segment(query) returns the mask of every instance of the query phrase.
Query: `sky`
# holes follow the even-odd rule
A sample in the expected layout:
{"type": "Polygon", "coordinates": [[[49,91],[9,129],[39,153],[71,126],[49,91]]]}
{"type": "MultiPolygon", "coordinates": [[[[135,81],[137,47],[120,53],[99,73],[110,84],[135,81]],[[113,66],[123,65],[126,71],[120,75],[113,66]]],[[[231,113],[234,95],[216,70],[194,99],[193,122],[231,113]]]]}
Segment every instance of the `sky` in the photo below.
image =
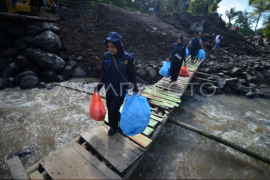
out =
{"type": "MultiPolygon", "coordinates": [[[[246,8],[249,13],[250,11],[251,13],[252,9],[249,5],[248,7],[248,0],[222,0],[219,4],[218,13],[223,14],[222,18],[225,20],[225,11],[231,9],[229,8],[235,7],[237,11],[244,11],[246,8]]],[[[257,29],[261,27],[262,25],[262,19],[261,19],[258,25],[257,29]]],[[[256,25],[254,22],[252,29],[255,29],[255,25],[256,25]]],[[[226,18],[226,22],[228,22],[228,18],[226,18]]],[[[234,21],[235,20],[231,21],[234,22],[234,21]]]]}

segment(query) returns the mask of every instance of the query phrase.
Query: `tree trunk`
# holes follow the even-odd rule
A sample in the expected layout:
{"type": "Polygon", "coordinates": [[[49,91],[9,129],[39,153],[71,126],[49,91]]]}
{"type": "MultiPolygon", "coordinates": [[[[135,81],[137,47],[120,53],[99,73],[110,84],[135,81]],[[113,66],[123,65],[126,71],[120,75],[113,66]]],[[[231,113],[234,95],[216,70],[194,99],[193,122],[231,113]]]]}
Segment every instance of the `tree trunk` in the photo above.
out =
{"type": "Polygon", "coordinates": [[[258,17],[258,18],[255,28],[254,35],[255,35],[257,27],[261,14],[261,12],[258,17]]]}

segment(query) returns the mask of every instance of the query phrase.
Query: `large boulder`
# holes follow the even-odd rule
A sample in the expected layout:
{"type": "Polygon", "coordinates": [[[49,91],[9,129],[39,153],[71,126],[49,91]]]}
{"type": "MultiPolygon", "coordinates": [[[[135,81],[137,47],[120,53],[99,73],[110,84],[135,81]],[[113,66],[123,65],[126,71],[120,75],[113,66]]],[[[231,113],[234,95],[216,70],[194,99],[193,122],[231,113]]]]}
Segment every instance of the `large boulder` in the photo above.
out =
{"type": "Polygon", "coordinates": [[[5,59],[0,57],[0,69],[1,69],[5,68],[6,64],[5,59]]]}
{"type": "Polygon", "coordinates": [[[8,57],[5,61],[6,66],[12,63],[16,62],[16,59],[9,58],[8,57]]]}
{"type": "Polygon", "coordinates": [[[24,76],[26,77],[22,78],[21,83],[20,85],[22,89],[31,89],[37,87],[37,85],[39,81],[37,77],[33,76],[24,76]]]}
{"type": "Polygon", "coordinates": [[[187,28],[190,27],[191,23],[191,22],[188,18],[184,17],[181,17],[180,20],[180,25],[187,28]]]}
{"type": "Polygon", "coordinates": [[[26,43],[25,43],[22,41],[17,41],[15,45],[15,48],[20,51],[24,51],[27,47],[26,43]]]}
{"type": "Polygon", "coordinates": [[[77,66],[74,70],[73,74],[71,75],[74,77],[82,77],[87,75],[87,74],[82,68],[78,67],[77,66]]]}
{"type": "Polygon", "coordinates": [[[31,61],[27,58],[25,56],[19,55],[16,60],[17,63],[20,67],[25,68],[33,65],[32,61],[31,61]]]}
{"type": "Polygon", "coordinates": [[[239,80],[237,79],[239,78],[232,78],[224,80],[226,81],[226,84],[230,85],[228,86],[233,86],[237,85],[239,80]]]}
{"type": "Polygon", "coordinates": [[[35,73],[32,71],[27,71],[22,73],[21,73],[15,76],[15,83],[19,85],[20,85],[22,79],[27,76],[33,76],[37,77],[36,73],[35,73]]]}
{"type": "Polygon", "coordinates": [[[39,49],[30,48],[26,50],[25,55],[28,58],[36,63],[42,68],[46,70],[53,70],[57,72],[62,70],[63,69],[65,65],[65,61],[58,56],[41,50],[39,49]]]}
{"type": "Polygon", "coordinates": [[[60,51],[62,47],[61,42],[61,41],[58,35],[54,34],[53,32],[48,30],[35,37],[31,40],[30,40],[33,45],[38,47],[46,51],[56,53],[60,51]]]}
{"type": "Polygon", "coordinates": [[[6,47],[7,49],[10,43],[10,40],[8,38],[4,37],[0,37],[0,48],[6,49],[6,47]]]}
{"type": "Polygon", "coordinates": [[[4,81],[0,86],[0,90],[8,88],[11,88],[15,86],[14,80],[15,79],[11,77],[4,80],[4,81]]]}
{"type": "Polygon", "coordinates": [[[70,66],[66,66],[64,70],[60,75],[62,76],[64,80],[66,80],[72,77],[73,71],[70,66]]]}
{"type": "Polygon", "coordinates": [[[40,82],[38,85],[39,90],[40,89],[44,89],[47,88],[47,84],[43,83],[45,82],[40,82]]]}
{"type": "Polygon", "coordinates": [[[193,32],[191,33],[195,32],[199,33],[197,32],[203,32],[204,30],[204,28],[201,23],[195,22],[191,24],[190,28],[190,32],[193,32]]]}
{"type": "Polygon", "coordinates": [[[154,78],[155,78],[157,74],[157,70],[151,67],[147,67],[149,68],[146,68],[146,70],[148,73],[149,77],[153,79],[154,78]]]}
{"type": "Polygon", "coordinates": [[[9,49],[3,52],[3,56],[6,58],[16,58],[18,54],[18,51],[16,49],[12,48],[13,49],[9,49]]]}
{"type": "Polygon", "coordinates": [[[5,28],[4,26],[4,31],[7,35],[11,37],[18,38],[24,35],[24,30],[23,32],[22,28],[13,26],[6,26],[5,28]]]}
{"type": "Polygon", "coordinates": [[[35,25],[28,25],[26,28],[27,34],[30,36],[35,36],[43,32],[43,29],[35,25]]]}
{"type": "Polygon", "coordinates": [[[253,92],[248,92],[245,96],[252,99],[256,94],[253,92]]]}
{"type": "Polygon", "coordinates": [[[51,23],[45,22],[41,24],[41,28],[46,31],[49,30],[55,33],[56,33],[56,34],[61,32],[61,29],[53,24],[54,23],[51,23]]]}
{"type": "Polygon", "coordinates": [[[231,72],[232,77],[233,76],[237,76],[242,74],[242,70],[240,68],[234,67],[231,72]]]}
{"type": "Polygon", "coordinates": [[[42,76],[48,80],[53,81],[56,79],[57,75],[58,74],[54,71],[50,70],[46,70],[42,71],[42,76]]]}
{"type": "Polygon", "coordinates": [[[144,68],[141,68],[137,70],[137,74],[141,77],[145,77],[146,76],[146,72],[144,68]]]}
{"type": "Polygon", "coordinates": [[[6,67],[4,71],[3,76],[5,79],[11,77],[15,77],[20,71],[21,70],[17,63],[12,63],[7,66],[6,67]]]}

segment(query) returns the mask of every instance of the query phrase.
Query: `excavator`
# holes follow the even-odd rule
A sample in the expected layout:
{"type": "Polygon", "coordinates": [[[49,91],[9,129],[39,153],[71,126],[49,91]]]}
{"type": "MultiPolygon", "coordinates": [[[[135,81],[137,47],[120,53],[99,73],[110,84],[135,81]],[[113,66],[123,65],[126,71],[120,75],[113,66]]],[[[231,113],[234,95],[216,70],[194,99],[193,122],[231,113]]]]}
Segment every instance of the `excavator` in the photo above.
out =
{"type": "Polygon", "coordinates": [[[54,22],[59,20],[60,19],[58,11],[58,8],[56,0],[4,0],[6,5],[6,8],[8,13],[0,12],[0,21],[3,20],[23,21],[40,22],[45,21],[50,22],[54,22]]]}

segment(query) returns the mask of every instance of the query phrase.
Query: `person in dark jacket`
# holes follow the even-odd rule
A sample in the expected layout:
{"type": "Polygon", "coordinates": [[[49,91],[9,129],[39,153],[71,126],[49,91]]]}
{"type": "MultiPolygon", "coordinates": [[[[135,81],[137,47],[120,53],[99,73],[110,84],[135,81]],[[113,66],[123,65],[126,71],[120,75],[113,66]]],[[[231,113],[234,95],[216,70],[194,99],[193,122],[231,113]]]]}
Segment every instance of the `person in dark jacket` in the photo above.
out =
{"type": "Polygon", "coordinates": [[[108,113],[109,123],[110,129],[108,133],[109,136],[114,135],[117,131],[121,131],[118,125],[120,121],[120,114],[119,110],[124,101],[125,95],[129,87],[128,83],[126,81],[130,82],[133,86],[133,92],[137,95],[138,89],[136,83],[136,73],[134,65],[134,60],[133,56],[123,50],[123,45],[121,42],[122,37],[118,33],[114,32],[110,32],[108,37],[106,38],[104,42],[108,49],[108,52],[104,53],[104,59],[102,68],[103,74],[102,78],[101,78],[100,82],[95,89],[98,93],[105,83],[106,95],[106,101],[108,113]],[[119,72],[115,64],[115,61],[120,71],[119,72]]]}
{"type": "Polygon", "coordinates": [[[190,46],[190,53],[192,60],[191,62],[193,62],[197,55],[200,49],[203,49],[202,41],[199,37],[198,39],[198,35],[196,32],[192,35],[195,37],[191,38],[191,40],[188,46],[187,45],[188,49],[190,46]]]}
{"type": "Polygon", "coordinates": [[[208,13],[209,5],[209,1],[207,1],[205,7],[204,13],[207,17],[208,13]]]}
{"type": "Polygon", "coordinates": [[[170,78],[172,83],[176,82],[178,78],[180,69],[181,69],[183,61],[184,61],[186,65],[186,46],[183,41],[183,37],[180,35],[179,35],[176,43],[173,44],[173,50],[169,57],[165,60],[167,61],[171,60],[171,65],[170,72],[171,78],[170,78]],[[176,56],[177,53],[181,58],[180,60],[177,56],[176,58],[176,56]]]}

